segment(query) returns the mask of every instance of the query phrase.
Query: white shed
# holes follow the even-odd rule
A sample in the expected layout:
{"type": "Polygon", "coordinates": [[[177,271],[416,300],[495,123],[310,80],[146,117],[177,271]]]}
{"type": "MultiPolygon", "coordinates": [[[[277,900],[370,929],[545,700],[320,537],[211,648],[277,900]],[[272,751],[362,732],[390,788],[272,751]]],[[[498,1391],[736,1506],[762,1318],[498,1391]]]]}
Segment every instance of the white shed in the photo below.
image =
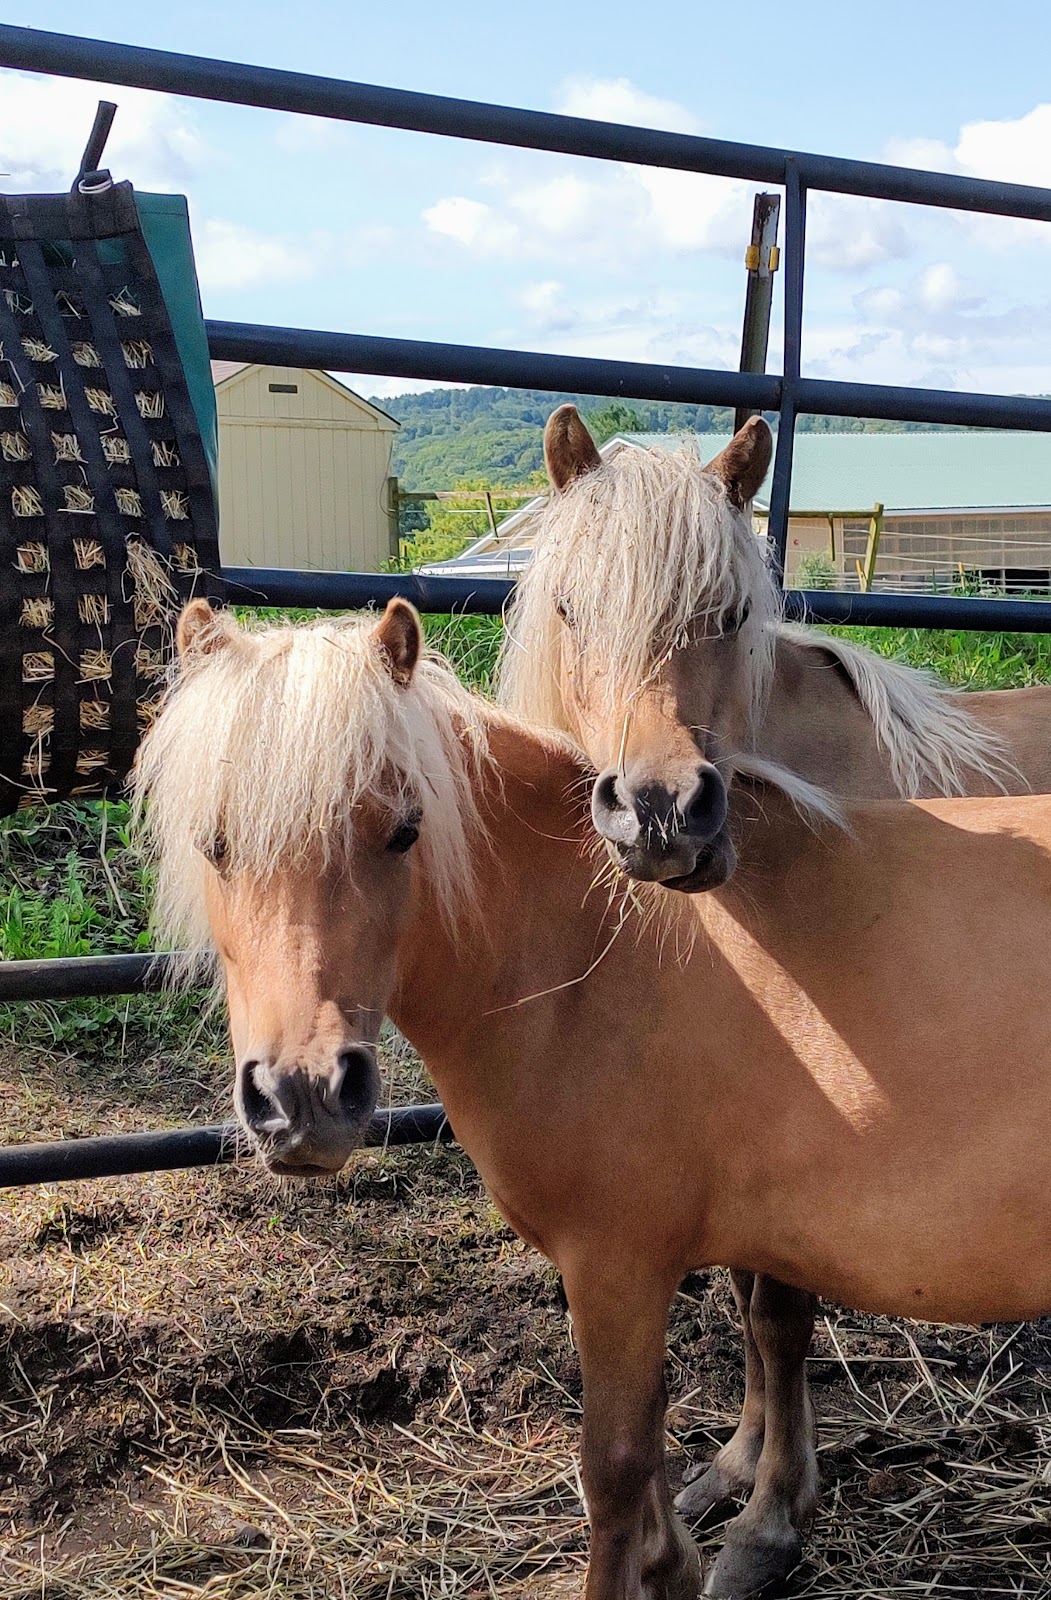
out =
{"type": "Polygon", "coordinates": [[[332,570],[376,570],[398,550],[396,481],[390,474],[392,443],[399,423],[321,370],[213,362],[219,425],[220,549],[224,565],[332,570]]]}

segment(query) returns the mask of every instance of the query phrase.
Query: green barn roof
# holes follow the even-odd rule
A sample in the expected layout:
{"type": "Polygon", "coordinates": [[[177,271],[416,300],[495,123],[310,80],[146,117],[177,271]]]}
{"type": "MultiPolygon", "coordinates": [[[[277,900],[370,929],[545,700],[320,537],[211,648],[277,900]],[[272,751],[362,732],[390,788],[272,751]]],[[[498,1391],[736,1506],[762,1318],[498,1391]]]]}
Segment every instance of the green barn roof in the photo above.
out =
{"type": "MultiPolygon", "coordinates": [[[[931,432],[852,434],[797,433],[794,445],[791,503],[793,512],[863,510],[881,502],[888,511],[945,511],[961,509],[1051,508],[1051,433],[993,432],[931,432]]],[[[683,435],[632,433],[615,436],[639,445],[664,449],[681,447],[683,435]]],[[[704,459],[710,459],[728,443],[729,435],[702,434],[695,437],[704,459]]],[[[757,506],[768,507],[770,475],[755,498],[757,506]]]]}

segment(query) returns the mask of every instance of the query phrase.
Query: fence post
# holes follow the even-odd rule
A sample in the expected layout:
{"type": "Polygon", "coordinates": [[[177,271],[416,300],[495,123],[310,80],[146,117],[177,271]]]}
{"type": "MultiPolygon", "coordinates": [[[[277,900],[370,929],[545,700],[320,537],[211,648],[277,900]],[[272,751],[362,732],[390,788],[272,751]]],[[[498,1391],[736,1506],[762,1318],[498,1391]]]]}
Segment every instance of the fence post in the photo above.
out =
{"type": "MultiPolygon", "coordinates": [[[[744,259],[748,272],[739,371],[753,373],[764,373],[766,369],[773,291],[773,276],[779,261],[777,238],[780,208],[780,195],[776,193],[758,193],[754,200],[751,240],[744,259]]],[[[750,408],[738,407],[734,415],[735,433],[755,413],[750,408]]]]}

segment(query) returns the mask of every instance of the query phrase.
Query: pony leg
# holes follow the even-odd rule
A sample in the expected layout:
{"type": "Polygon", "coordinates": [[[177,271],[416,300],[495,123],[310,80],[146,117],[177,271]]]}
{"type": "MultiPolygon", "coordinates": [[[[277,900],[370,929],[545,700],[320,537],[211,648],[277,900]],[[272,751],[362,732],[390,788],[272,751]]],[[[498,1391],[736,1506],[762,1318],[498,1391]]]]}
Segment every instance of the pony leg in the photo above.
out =
{"type": "Polygon", "coordinates": [[[664,1419],[667,1399],[663,1371],[670,1286],[638,1281],[639,1263],[633,1260],[614,1281],[599,1264],[582,1263],[580,1270],[565,1273],[565,1284],[583,1376],[582,1474],[591,1532],[591,1551],[584,1600],[698,1600],[701,1576],[698,1552],[672,1509],[665,1468],[664,1419]]]}
{"type": "Polygon", "coordinates": [[[801,1558],[803,1538],[818,1502],[818,1483],[814,1416],[805,1377],[805,1360],[812,1336],[816,1304],[815,1297],[763,1276],[757,1276],[750,1306],[751,1329],[766,1370],[765,1438],[756,1471],[754,1490],[744,1511],[727,1528],[724,1545],[704,1588],[705,1595],[741,1600],[759,1594],[788,1575],[801,1558]]]}
{"type": "Polygon", "coordinates": [[[751,1323],[751,1303],[757,1276],[751,1272],[732,1269],[729,1276],[742,1327],[745,1355],[745,1391],[740,1419],[734,1434],[707,1465],[701,1464],[687,1471],[683,1488],[674,1501],[676,1510],[690,1521],[699,1522],[710,1512],[734,1499],[744,1499],[752,1490],[764,1439],[766,1388],[764,1363],[753,1334],[751,1323]]]}

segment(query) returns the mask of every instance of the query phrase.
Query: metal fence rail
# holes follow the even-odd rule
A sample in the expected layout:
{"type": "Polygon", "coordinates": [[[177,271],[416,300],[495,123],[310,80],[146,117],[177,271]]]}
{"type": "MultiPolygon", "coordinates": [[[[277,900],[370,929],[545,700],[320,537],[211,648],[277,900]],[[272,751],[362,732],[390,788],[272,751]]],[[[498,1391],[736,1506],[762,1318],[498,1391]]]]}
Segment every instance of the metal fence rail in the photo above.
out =
{"type": "MultiPolygon", "coordinates": [[[[768,528],[775,564],[783,575],[788,526],[795,418],[810,413],[1051,432],[1051,399],[997,394],[973,394],[805,378],[802,366],[807,193],[819,191],[1050,222],[1051,190],[737,143],[524,110],[0,25],[0,65],[334,119],[778,185],[785,190],[785,307],[782,376],[620,362],[227,322],[208,323],[209,346],[215,358],[445,381],[498,384],[643,399],[671,400],[777,412],[779,421],[768,528]]],[[[500,614],[514,585],[509,579],[463,580],[417,576],[232,569],[225,571],[233,596],[247,604],[352,609],[403,594],[423,610],[500,614]]],[[[1051,606],[1043,602],[824,591],[786,591],[786,612],[792,618],[831,623],[1051,631],[1051,606]]],[[[229,1130],[202,1129],[130,1137],[135,1145],[109,1140],[0,1151],[0,1184],[68,1175],[102,1143],[93,1174],[224,1159],[229,1130]],[[111,1164],[142,1159],[145,1166],[111,1164]]],[[[132,992],[160,978],[167,957],[121,956],[73,961],[0,964],[0,1000],[132,992]]]]}

